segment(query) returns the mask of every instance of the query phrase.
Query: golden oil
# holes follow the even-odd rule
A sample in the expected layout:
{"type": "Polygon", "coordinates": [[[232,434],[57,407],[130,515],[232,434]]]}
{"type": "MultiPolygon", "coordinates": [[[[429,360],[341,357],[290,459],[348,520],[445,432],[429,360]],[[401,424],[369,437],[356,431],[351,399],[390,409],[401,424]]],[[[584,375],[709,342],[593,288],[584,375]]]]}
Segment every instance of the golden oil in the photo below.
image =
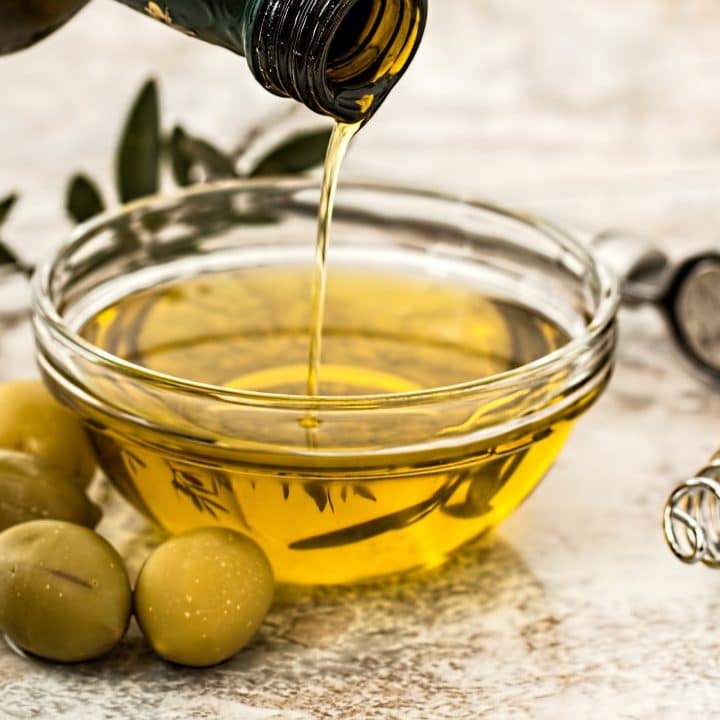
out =
{"type": "MultiPolygon", "coordinates": [[[[151,430],[135,423],[91,421],[96,448],[104,468],[129,499],[171,532],[208,524],[226,524],[252,535],[267,552],[279,582],[340,583],[440,564],[451,551],[496,524],[527,496],[556,457],[576,416],[592,398],[586,395],[569,407],[546,413],[541,421],[488,440],[456,445],[442,441],[495,409],[471,403],[450,410],[440,402],[400,416],[388,411],[380,423],[361,413],[348,422],[340,412],[314,413],[313,451],[309,454],[306,418],[296,414],[286,422],[254,413],[247,422],[220,424],[222,402],[208,409],[206,427],[226,427],[237,448],[230,455],[186,441],[180,431],[160,442],[151,430]],[[405,442],[416,437],[426,446],[405,442]]],[[[472,381],[523,365],[564,345],[569,337],[559,326],[533,309],[481,294],[475,288],[428,277],[342,263],[332,267],[328,280],[319,388],[324,396],[336,396],[340,409],[346,396],[403,393],[472,381]]],[[[82,334],[95,345],[143,367],[196,382],[279,395],[306,394],[312,281],[307,265],[272,265],[198,275],[129,294],[98,312],[84,324],[82,334]]],[[[130,390],[139,394],[131,403],[153,402],[153,413],[171,428],[191,415],[164,398],[162,390],[130,390]]],[[[523,415],[523,400],[514,400],[513,413],[523,415]]]]}
{"type": "Polygon", "coordinates": [[[312,285],[310,325],[310,345],[307,372],[307,394],[311,396],[317,395],[319,390],[319,377],[321,360],[328,268],[327,262],[335,197],[341,165],[352,140],[361,127],[362,123],[352,124],[336,123],[329,142],[324,168],[324,172],[318,216],[318,224],[312,285]]]}

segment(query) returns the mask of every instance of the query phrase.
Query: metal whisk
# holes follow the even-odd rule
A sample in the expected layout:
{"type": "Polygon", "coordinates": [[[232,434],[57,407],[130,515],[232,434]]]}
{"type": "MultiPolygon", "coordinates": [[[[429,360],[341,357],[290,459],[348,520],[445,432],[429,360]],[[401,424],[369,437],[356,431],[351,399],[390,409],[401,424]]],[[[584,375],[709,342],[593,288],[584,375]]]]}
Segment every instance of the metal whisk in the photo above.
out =
{"type": "Polygon", "coordinates": [[[686,563],[691,564],[700,562],[712,567],[720,567],[720,451],[718,451],[704,468],[698,472],[696,476],[680,485],[672,492],[665,506],[663,516],[663,527],[666,540],[670,548],[677,558],[686,563]]]}

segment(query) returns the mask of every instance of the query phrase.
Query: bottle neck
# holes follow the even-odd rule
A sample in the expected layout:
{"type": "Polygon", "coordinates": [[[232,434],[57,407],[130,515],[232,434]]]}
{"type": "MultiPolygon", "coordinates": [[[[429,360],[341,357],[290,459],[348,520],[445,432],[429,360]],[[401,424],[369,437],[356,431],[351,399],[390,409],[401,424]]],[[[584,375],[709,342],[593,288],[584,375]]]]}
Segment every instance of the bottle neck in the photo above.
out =
{"type": "Polygon", "coordinates": [[[274,94],[294,98],[316,112],[350,123],[366,120],[377,110],[409,65],[421,40],[427,16],[427,0],[118,0],[188,34],[245,56],[252,72],[261,85],[274,94]]]}
{"type": "Polygon", "coordinates": [[[248,0],[245,46],[248,63],[257,80],[269,91],[298,100],[316,112],[350,123],[366,120],[377,110],[409,65],[420,43],[427,17],[427,0],[248,0]]]}
{"type": "MultiPolygon", "coordinates": [[[[366,120],[377,110],[409,65],[420,42],[425,27],[428,0],[118,0],[124,4],[190,35],[245,56],[256,79],[271,92],[298,100],[316,112],[350,123],[366,120]]],[[[88,0],[0,0],[0,54],[12,52],[32,44],[61,25],[83,6],[88,0]]]]}
{"type": "Polygon", "coordinates": [[[238,54],[245,55],[248,5],[252,4],[253,0],[119,0],[117,1],[188,35],[227,49],[238,54]]]}

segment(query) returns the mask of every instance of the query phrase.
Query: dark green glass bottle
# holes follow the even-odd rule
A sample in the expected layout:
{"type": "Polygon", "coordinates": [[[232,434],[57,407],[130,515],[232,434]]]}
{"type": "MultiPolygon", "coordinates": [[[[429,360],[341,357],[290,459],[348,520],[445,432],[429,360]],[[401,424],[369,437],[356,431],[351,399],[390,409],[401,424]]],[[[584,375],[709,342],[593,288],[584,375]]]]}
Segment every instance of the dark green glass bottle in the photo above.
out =
{"type": "Polygon", "coordinates": [[[47,36],[70,19],[89,0],[0,0],[0,55],[18,51],[35,43],[47,36]]]}
{"type": "MultiPolygon", "coordinates": [[[[270,92],[298,100],[316,112],[347,122],[358,122],[373,114],[408,67],[421,40],[426,21],[428,0],[163,0],[118,0],[123,3],[194,37],[226,48],[245,57],[256,79],[270,92]]],[[[0,5],[0,53],[12,51],[28,45],[45,36],[72,16],[88,0],[4,0],[0,5]]]]}

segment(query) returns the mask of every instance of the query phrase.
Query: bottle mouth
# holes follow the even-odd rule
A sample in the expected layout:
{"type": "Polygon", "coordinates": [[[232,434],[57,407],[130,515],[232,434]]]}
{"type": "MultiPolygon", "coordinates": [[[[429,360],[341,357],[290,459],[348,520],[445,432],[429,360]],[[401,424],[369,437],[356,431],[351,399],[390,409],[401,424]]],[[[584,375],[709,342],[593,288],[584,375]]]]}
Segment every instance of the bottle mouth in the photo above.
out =
{"type": "Polygon", "coordinates": [[[247,55],[251,68],[262,85],[276,94],[295,98],[316,112],[350,123],[366,120],[377,110],[412,61],[423,34],[427,15],[427,0],[294,0],[277,10],[278,3],[269,0],[262,4],[252,23],[251,46],[247,55]]]}

